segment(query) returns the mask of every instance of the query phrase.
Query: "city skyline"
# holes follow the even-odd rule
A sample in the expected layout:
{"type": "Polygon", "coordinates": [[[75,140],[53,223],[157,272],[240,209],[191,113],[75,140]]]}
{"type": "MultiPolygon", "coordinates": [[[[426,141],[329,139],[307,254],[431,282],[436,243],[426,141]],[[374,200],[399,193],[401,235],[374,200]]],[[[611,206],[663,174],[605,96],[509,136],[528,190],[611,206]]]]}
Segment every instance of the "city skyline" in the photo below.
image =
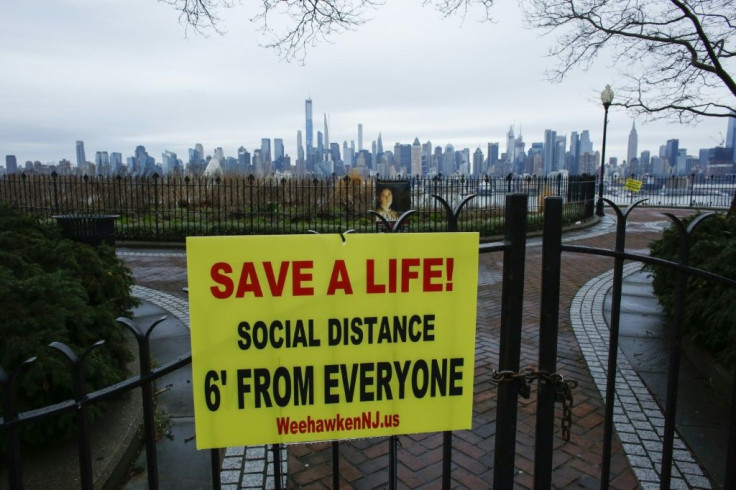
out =
{"type": "MultiPolygon", "coordinates": [[[[127,156],[134,155],[141,145],[157,164],[165,164],[167,159],[174,155],[185,164],[190,160],[191,152],[195,148],[201,158],[206,159],[210,157],[237,157],[242,148],[252,155],[259,150],[262,154],[273,150],[273,159],[270,155],[266,160],[276,160],[278,156],[290,158],[292,168],[299,157],[307,152],[308,147],[317,148],[315,134],[320,138],[319,142],[327,153],[329,147],[328,126],[328,114],[323,112],[324,125],[313,134],[313,100],[307,97],[304,102],[305,109],[302,127],[296,130],[294,138],[293,153],[286,151],[285,138],[266,136],[261,137],[258,143],[251,146],[241,145],[231,151],[226,150],[221,146],[208,147],[199,142],[175,150],[165,149],[160,156],[154,155],[142,141],[128,154],[117,149],[101,149],[85,147],[84,140],[76,140],[74,157],[64,157],[76,168],[81,161],[95,163],[94,154],[102,152],[107,155],[120,154],[124,163],[127,156]],[[306,142],[300,142],[300,137],[303,131],[307,134],[306,142]],[[274,146],[271,150],[271,140],[274,146]],[[90,153],[85,157],[85,151],[90,153]]],[[[577,138],[584,132],[592,153],[600,153],[601,145],[587,129],[574,130],[569,133],[558,132],[553,129],[546,129],[540,138],[526,137],[521,131],[521,126],[510,125],[504,138],[496,141],[489,141],[474,148],[457,145],[453,141],[439,142],[417,136],[412,140],[419,140],[421,144],[431,143],[432,148],[452,146],[457,150],[481,151],[488,158],[487,149],[490,144],[498,145],[500,159],[516,141],[524,141],[526,153],[536,144],[542,144],[544,149],[544,161],[557,161],[554,148],[561,141],[565,152],[569,150],[573,138],[577,138]]],[[[686,150],[689,157],[698,158],[699,151],[707,148],[690,149],[683,145],[677,137],[673,137],[653,148],[644,148],[638,145],[638,133],[634,120],[627,137],[626,155],[622,158],[617,155],[607,154],[606,164],[613,160],[619,165],[630,162],[631,152],[638,159],[643,152],[656,156],[674,140],[678,140],[679,150],[686,150]]],[[[363,124],[359,122],[356,126],[355,137],[348,140],[333,141],[342,150],[344,146],[354,147],[356,154],[361,146],[365,147],[363,124]]],[[[727,126],[725,145],[733,144],[734,122],[724,121],[727,126]]],[[[396,141],[388,144],[387,151],[392,152],[394,145],[411,145],[409,141],[396,141]]],[[[13,154],[17,159],[19,169],[28,161],[40,161],[18,158],[13,154]]],[[[368,141],[368,146],[383,138],[380,130],[376,138],[368,141]]],[[[54,164],[63,159],[41,163],[54,164]]],[[[506,158],[513,161],[513,156],[506,158]]]]}
{"type": "MultiPolygon", "coordinates": [[[[561,85],[547,82],[543,74],[555,61],[545,56],[548,43],[537,32],[523,29],[517,6],[497,6],[495,24],[475,22],[481,15],[472,9],[465,18],[445,18],[427,6],[387,4],[370,15],[372,22],[310,49],[305,64],[279,62],[276,53],[258,46],[266,41],[251,22],[252,6],[223,10],[223,34],[204,37],[184,30],[173,7],[150,0],[133,0],[124,6],[112,1],[51,0],[59,5],[45,9],[23,2],[8,6],[8,27],[0,34],[4,49],[1,56],[7,75],[0,82],[4,110],[0,116],[0,153],[17,155],[19,162],[75,160],[74,141],[84,140],[88,151],[131,152],[141,143],[158,162],[165,150],[182,155],[197,142],[211,152],[218,146],[232,156],[240,146],[257,149],[261,138],[283,138],[286,152],[295,160],[297,131],[304,131],[304,99],[312,98],[317,130],[325,113],[330,120],[330,142],[358,141],[358,125],[362,123],[364,148],[381,133],[385,144],[431,141],[435,145],[484,149],[489,141],[503,143],[510,124],[529,142],[541,141],[547,128],[566,135],[587,129],[598,148],[601,140],[603,112],[598,95],[607,82],[616,90],[617,71],[603,60],[587,72],[575,73],[561,85]],[[412,23],[411,36],[406,29],[407,20],[412,23]]],[[[661,122],[651,123],[636,118],[639,148],[654,152],[673,137],[694,156],[700,148],[715,147],[725,139],[726,120],[705,120],[695,127],[661,122]]],[[[613,106],[609,114],[607,155],[624,160],[633,116],[613,106]]]]}

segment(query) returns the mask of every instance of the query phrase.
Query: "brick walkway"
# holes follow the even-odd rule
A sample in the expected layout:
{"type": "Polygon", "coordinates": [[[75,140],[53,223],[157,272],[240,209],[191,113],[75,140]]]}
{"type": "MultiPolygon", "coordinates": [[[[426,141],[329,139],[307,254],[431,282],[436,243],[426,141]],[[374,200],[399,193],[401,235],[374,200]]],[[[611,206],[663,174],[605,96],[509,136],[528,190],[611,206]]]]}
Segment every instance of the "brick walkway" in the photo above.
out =
{"type": "MultiPolygon", "coordinates": [[[[560,436],[559,424],[556,428],[553,481],[554,488],[598,488],[603,435],[603,403],[571,326],[569,311],[574,295],[591,279],[611,269],[613,260],[584,254],[564,253],[562,264],[560,318],[558,348],[558,372],[578,382],[574,395],[572,438],[566,443],[560,436]]],[[[453,488],[486,488],[491,487],[493,472],[496,396],[496,386],[491,381],[491,371],[498,366],[502,263],[502,253],[481,254],[479,276],[473,429],[453,432],[453,488]]],[[[385,488],[388,477],[388,438],[345,441],[340,443],[340,487],[348,489],[385,488]]],[[[442,451],[442,433],[399,436],[398,479],[401,488],[436,488],[440,486],[442,451]]],[[[186,298],[181,289],[186,286],[186,265],[183,253],[158,253],[136,252],[131,249],[120,254],[132,270],[138,285],[186,298]]],[[[332,447],[331,443],[291,444],[287,449],[288,484],[290,488],[332,488],[332,447]]],[[[537,366],[538,332],[540,307],[541,249],[538,240],[530,240],[527,249],[521,366],[537,366]]],[[[518,421],[515,482],[517,488],[532,488],[536,399],[534,388],[529,400],[520,399],[518,421]]],[[[659,237],[661,228],[668,223],[661,210],[644,208],[634,210],[628,219],[626,251],[648,253],[648,243],[659,237]]],[[[602,248],[614,248],[612,212],[594,228],[564,236],[566,242],[602,248]]],[[[639,489],[636,477],[615,436],[611,472],[611,487],[618,489],[639,489]]],[[[683,217],[693,212],[685,210],[666,210],[683,217]]]]}

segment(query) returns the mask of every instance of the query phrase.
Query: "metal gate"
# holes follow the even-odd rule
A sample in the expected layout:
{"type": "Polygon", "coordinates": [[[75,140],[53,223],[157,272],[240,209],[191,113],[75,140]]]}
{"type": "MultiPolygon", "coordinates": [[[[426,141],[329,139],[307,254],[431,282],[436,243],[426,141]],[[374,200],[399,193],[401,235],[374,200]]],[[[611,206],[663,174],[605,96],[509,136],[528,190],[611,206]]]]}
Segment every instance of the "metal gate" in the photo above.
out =
{"type": "MultiPolygon", "coordinates": [[[[688,275],[694,275],[732,287],[736,287],[736,281],[688,266],[691,235],[699,224],[713,214],[698,215],[687,227],[673,215],[667,214],[679,232],[680,242],[679,259],[677,263],[625,251],[626,222],[629,215],[642,201],[635,202],[624,212],[611,201],[606,200],[616,214],[616,236],[614,249],[604,249],[562,244],[562,199],[556,196],[545,199],[542,263],[538,367],[520,369],[521,314],[523,310],[525,249],[525,230],[522,224],[526,215],[526,195],[512,195],[507,198],[507,229],[504,245],[501,339],[499,368],[494,377],[498,382],[498,389],[494,470],[494,488],[512,488],[514,484],[517,404],[519,396],[528,396],[531,383],[536,380],[538,384],[536,414],[534,474],[534,489],[552,488],[552,469],[555,405],[561,403],[562,437],[568,439],[572,420],[571,411],[575,381],[565,379],[562,373],[557,373],[557,349],[560,294],[561,258],[563,252],[590,254],[614,258],[612,298],[606,377],[603,453],[600,475],[600,488],[608,489],[610,481],[620,315],[624,260],[670,267],[678,271],[675,318],[671,338],[663,437],[661,447],[660,489],[671,489],[676,411],[677,407],[684,308],[688,275]]],[[[732,401],[725,482],[722,488],[736,488],[734,463],[736,456],[736,418],[732,401]]],[[[736,394],[736,378],[733,379],[732,400],[736,394]]]]}

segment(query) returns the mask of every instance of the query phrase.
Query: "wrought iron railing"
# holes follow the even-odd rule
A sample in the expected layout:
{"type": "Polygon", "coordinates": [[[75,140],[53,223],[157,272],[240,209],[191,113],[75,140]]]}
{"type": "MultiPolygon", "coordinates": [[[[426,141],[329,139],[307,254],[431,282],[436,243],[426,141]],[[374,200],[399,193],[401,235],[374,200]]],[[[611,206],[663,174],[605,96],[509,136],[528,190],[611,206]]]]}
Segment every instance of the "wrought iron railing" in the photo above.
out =
{"type": "MultiPolygon", "coordinates": [[[[249,234],[287,234],[314,231],[325,233],[352,229],[359,232],[375,231],[377,219],[368,212],[376,207],[376,179],[354,179],[347,177],[286,179],[247,177],[195,178],[171,176],[147,178],[14,174],[0,178],[0,203],[7,203],[48,221],[54,216],[87,215],[116,215],[115,234],[118,239],[166,242],[184,241],[185,236],[249,234]]],[[[443,208],[433,196],[439,196],[453,207],[471,194],[476,196],[458,219],[457,226],[460,231],[477,231],[484,237],[502,236],[505,228],[505,196],[512,193],[528,194],[529,206],[528,225],[531,231],[541,229],[544,196],[561,196],[565,202],[563,214],[566,224],[583,221],[593,216],[594,194],[594,176],[561,177],[529,177],[517,178],[415,177],[404,179],[410,196],[410,208],[415,211],[409,223],[411,231],[420,232],[446,231],[448,227],[443,208]]]]}

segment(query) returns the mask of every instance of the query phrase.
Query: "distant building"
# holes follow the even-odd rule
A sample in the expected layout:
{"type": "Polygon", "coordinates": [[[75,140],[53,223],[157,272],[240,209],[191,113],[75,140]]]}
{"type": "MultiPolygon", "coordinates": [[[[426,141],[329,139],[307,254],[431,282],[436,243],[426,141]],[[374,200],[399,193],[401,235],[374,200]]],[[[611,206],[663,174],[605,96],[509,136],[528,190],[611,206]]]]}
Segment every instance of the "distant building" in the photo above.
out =
{"type": "Polygon", "coordinates": [[[176,153],[169,151],[164,151],[162,155],[162,162],[163,172],[166,174],[172,174],[179,173],[181,169],[179,163],[176,153]]]}
{"type": "Polygon", "coordinates": [[[312,109],[312,102],[311,98],[307,98],[305,102],[306,133],[306,150],[308,155],[310,154],[313,147],[313,132],[312,109]]]}
{"type": "Polygon", "coordinates": [[[513,163],[515,159],[515,138],[513,128],[511,125],[507,134],[506,145],[506,163],[513,163]]]}
{"type": "Polygon", "coordinates": [[[479,146],[473,153],[472,175],[478,176],[485,175],[486,171],[483,152],[479,146]]]}
{"type": "Polygon", "coordinates": [[[122,153],[118,152],[110,152],[110,165],[111,171],[113,175],[118,175],[122,174],[124,170],[122,153]]]}
{"type": "Polygon", "coordinates": [[[270,138],[261,138],[261,157],[264,162],[271,162],[272,160],[271,146],[271,142],[270,138]]]}
{"type": "Polygon", "coordinates": [[[731,149],[731,161],[736,164],[736,116],[732,116],[728,118],[728,122],[726,138],[725,144],[727,148],[731,149]]]}
{"type": "Polygon", "coordinates": [[[667,173],[672,173],[676,171],[678,155],[679,153],[679,139],[671,139],[667,141],[664,150],[664,155],[667,159],[668,163],[671,168],[667,173]]]}
{"type": "Polygon", "coordinates": [[[280,171],[285,170],[284,161],[285,154],[284,151],[284,144],[282,138],[275,138],[273,144],[273,163],[275,170],[280,171]]]}
{"type": "Polygon", "coordinates": [[[324,113],[324,142],[325,160],[329,160],[330,154],[330,148],[329,131],[327,115],[324,113]]]}
{"type": "Polygon", "coordinates": [[[86,163],[86,159],[84,146],[84,142],[80,140],[76,142],[76,162],[78,168],[83,168],[86,163]]]}
{"type": "Polygon", "coordinates": [[[17,173],[18,170],[17,165],[17,159],[15,155],[6,155],[6,174],[13,174],[17,173]]]}
{"type": "Polygon", "coordinates": [[[499,161],[499,143],[488,143],[487,159],[488,161],[488,171],[493,171],[498,163],[499,161]]]}
{"type": "Polygon", "coordinates": [[[339,169],[340,165],[342,161],[340,147],[339,143],[332,142],[334,143],[330,143],[329,152],[328,151],[329,156],[329,160],[333,163],[333,171],[335,171],[334,169],[339,169]]]}
{"type": "Polygon", "coordinates": [[[544,133],[544,153],[543,166],[544,164],[543,173],[546,175],[559,169],[556,160],[557,154],[557,135],[556,131],[547,129],[544,133]]]}
{"type": "Polygon", "coordinates": [[[109,155],[107,151],[97,151],[95,155],[95,161],[96,171],[97,175],[103,176],[107,176],[111,175],[112,171],[110,163],[109,155]]]}
{"type": "Polygon", "coordinates": [[[651,173],[651,155],[650,151],[646,150],[641,152],[641,155],[639,160],[641,173],[651,173]]]}
{"type": "Polygon", "coordinates": [[[247,173],[251,171],[250,167],[251,165],[251,156],[245,147],[241,146],[238,149],[238,168],[239,172],[243,173],[247,173]]]}
{"type": "Polygon", "coordinates": [[[627,152],[627,156],[626,161],[630,164],[637,158],[638,146],[638,137],[637,132],[635,127],[635,123],[632,123],[632,128],[629,134],[628,141],[627,152]]]}
{"type": "Polygon", "coordinates": [[[302,162],[305,160],[305,156],[303,144],[302,139],[302,134],[301,130],[297,130],[297,160],[302,162]]]}
{"type": "Polygon", "coordinates": [[[407,173],[409,175],[422,175],[422,147],[420,143],[418,138],[416,138],[412,144],[410,152],[410,167],[407,173]]]}

